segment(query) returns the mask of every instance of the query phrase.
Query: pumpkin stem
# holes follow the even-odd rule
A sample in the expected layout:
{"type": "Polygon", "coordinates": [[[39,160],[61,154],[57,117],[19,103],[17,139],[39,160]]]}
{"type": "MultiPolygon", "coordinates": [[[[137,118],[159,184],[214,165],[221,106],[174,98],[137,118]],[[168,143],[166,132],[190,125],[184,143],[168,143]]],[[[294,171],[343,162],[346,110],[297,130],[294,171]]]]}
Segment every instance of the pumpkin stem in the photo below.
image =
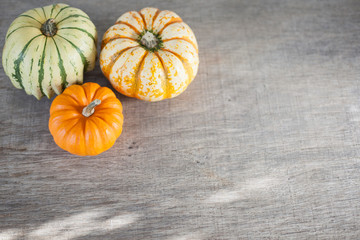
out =
{"type": "Polygon", "coordinates": [[[43,34],[47,36],[47,37],[51,37],[55,35],[56,34],[58,29],[57,28],[55,21],[53,18],[49,18],[51,19],[46,20],[42,25],[40,29],[42,33],[43,34]]]}
{"type": "Polygon", "coordinates": [[[83,116],[88,117],[89,117],[93,114],[95,110],[94,108],[100,104],[102,100],[96,99],[95,100],[90,103],[90,104],[85,107],[84,107],[82,112],[83,116]]]}
{"type": "Polygon", "coordinates": [[[138,41],[141,46],[146,50],[148,51],[155,52],[162,48],[163,46],[163,42],[160,35],[152,30],[144,30],[138,37],[138,41]]]}
{"type": "Polygon", "coordinates": [[[154,34],[148,31],[142,36],[142,37],[140,41],[144,45],[148,48],[154,48],[157,44],[157,39],[154,35],[154,34]]]}

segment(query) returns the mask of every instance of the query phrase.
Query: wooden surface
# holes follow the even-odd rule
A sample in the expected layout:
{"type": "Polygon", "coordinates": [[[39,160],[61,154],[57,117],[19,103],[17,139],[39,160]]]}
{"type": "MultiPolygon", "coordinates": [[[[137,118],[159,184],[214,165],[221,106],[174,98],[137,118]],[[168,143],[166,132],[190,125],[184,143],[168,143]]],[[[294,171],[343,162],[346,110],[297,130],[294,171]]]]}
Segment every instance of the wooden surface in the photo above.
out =
{"type": "MultiPolygon", "coordinates": [[[[45,98],[39,101],[14,88],[1,67],[0,72],[0,239],[87,239],[146,239],[169,240],[200,239],[360,239],[360,1],[356,0],[269,0],[255,0],[137,1],[105,0],[99,1],[77,0],[70,4],[85,11],[95,23],[100,37],[123,12],[151,6],[175,11],[189,24],[197,36],[200,52],[200,67],[197,77],[187,90],[177,98],[156,103],[149,103],[117,95],[123,104],[125,120],[123,133],[110,150],[96,157],[76,157],[65,152],[55,145],[48,130],[49,107],[52,101],[45,98]]],[[[8,26],[20,14],[28,9],[48,5],[53,1],[33,0],[21,1],[1,0],[0,17],[0,34],[2,47],[8,26]]],[[[110,87],[97,64],[96,70],[86,75],[86,80],[110,87]]]]}

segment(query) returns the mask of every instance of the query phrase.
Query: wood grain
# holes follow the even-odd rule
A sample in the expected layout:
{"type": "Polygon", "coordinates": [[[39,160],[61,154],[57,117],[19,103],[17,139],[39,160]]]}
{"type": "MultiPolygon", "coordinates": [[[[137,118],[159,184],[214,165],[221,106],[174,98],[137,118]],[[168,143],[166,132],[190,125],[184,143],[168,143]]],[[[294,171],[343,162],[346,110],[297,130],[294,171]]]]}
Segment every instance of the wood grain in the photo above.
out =
{"type": "MultiPolygon", "coordinates": [[[[100,1],[78,0],[73,2],[63,1],[85,11],[95,23],[100,38],[122,13],[149,6],[176,11],[194,31],[199,44],[200,66],[196,79],[183,94],[176,98],[155,103],[149,103],[117,95],[123,104],[125,120],[123,133],[110,150],[96,157],[76,157],[65,152],[55,145],[48,130],[49,107],[52,101],[44,98],[39,101],[14,88],[1,67],[0,76],[0,239],[156,239],[160,240],[191,239],[360,239],[360,231],[360,2],[355,0],[302,1],[290,0],[253,0],[136,1],[104,0],[100,1]]],[[[36,0],[21,1],[2,0],[0,12],[0,45],[3,46],[7,29],[16,16],[31,8],[48,5],[52,1],[36,0]]],[[[110,87],[97,62],[96,70],[87,74],[85,79],[110,87]]]]}

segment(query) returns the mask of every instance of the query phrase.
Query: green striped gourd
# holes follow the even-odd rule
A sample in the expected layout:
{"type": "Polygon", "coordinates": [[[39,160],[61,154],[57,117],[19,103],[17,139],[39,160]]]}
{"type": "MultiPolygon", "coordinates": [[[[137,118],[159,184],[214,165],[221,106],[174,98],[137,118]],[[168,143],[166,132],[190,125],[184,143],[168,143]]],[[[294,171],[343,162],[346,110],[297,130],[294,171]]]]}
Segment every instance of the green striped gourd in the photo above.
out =
{"type": "Polygon", "coordinates": [[[44,7],[32,9],[22,14],[13,21],[6,35],[5,45],[3,51],[2,62],[5,72],[16,88],[24,89],[28,95],[33,95],[38,99],[45,95],[50,98],[55,94],[60,94],[69,85],[82,83],[84,72],[93,70],[95,65],[97,36],[96,28],[86,13],[79,9],[71,7],[65,4],[55,4],[44,7]]]}

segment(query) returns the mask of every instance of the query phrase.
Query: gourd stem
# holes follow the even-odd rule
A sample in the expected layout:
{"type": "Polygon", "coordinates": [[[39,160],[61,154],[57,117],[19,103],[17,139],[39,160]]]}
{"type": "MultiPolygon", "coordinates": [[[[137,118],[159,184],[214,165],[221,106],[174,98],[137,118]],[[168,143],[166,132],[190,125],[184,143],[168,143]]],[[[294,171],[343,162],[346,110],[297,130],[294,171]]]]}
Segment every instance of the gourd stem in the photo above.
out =
{"type": "Polygon", "coordinates": [[[142,45],[143,44],[146,47],[150,49],[151,49],[157,46],[158,42],[158,40],[156,36],[151,32],[150,31],[146,31],[146,32],[142,37],[140,41],[142,45]]]}
{"type": "Polygon", "coordinates": [[[93,114],[95,110],[94,108],[100,104],[102,100],[96,99],[95,100],[90,103],[90,104],[85,107],[84,107],[82,112],[83,116],[88,117],[89,117],[93,114]]]}
{"type": "Polygon", "coordinates": [[[51,18],[47,20],[42,24],[40,31],[41,29],[42,34],[46,35],[46,36],[50,37],[54,36],[57,32],[57,30],[58,30],[54,19],[52,18],[51,18]]]}

